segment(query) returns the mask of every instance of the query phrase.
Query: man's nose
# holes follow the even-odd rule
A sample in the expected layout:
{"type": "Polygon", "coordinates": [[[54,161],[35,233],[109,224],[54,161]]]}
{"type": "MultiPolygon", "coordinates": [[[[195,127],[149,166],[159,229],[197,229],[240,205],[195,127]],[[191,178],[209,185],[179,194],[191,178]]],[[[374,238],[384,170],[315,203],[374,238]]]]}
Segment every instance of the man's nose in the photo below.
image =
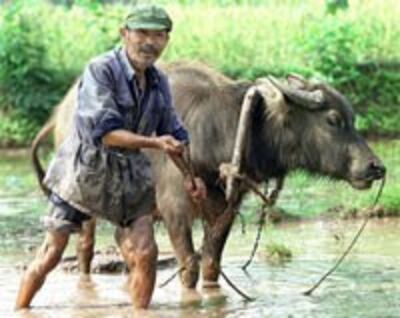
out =
{"type": "Polygon", "coordinates": [[[154,46],[156,42],[156,37],[153,35],[149,34],[145,37],[144,41],[146,44],[150,44],[154,46]]]}

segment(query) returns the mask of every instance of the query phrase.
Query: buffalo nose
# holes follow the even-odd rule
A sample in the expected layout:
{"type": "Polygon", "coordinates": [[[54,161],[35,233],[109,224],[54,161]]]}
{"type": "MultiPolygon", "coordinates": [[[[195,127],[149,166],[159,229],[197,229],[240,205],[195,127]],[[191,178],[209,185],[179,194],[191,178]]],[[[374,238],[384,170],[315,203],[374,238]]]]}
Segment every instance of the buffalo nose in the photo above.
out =
{"type": "Polygon", "coordinates": [[[379,179],[383,178],[386,172],[386,168],[385,167],[380,161],[376,160],[372,160],[369,162],[368,169],[369,175],[375,179],[379,179]]]}

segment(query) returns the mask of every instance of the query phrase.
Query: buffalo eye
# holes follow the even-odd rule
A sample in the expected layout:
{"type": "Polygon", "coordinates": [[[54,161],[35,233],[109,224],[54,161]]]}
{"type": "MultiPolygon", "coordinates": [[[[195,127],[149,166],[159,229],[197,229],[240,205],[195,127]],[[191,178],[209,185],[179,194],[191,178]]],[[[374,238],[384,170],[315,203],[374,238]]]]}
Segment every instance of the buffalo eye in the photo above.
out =
{"type": "Polygon", "coordinates": [[[331,126],[337,128],[344,128],[345,126],[344,120],[343,119],[339,113],[335,111],[330,111],[327,116],[327,123],[331,126]]]}

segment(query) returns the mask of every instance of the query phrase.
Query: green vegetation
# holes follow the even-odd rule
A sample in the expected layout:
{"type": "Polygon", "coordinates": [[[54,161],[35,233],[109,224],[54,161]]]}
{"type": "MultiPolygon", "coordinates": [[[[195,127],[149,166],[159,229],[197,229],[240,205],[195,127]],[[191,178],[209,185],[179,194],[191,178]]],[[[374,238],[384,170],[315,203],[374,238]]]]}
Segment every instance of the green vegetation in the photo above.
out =
{"type": "Polygon", "coordinates": [[[262,255],[264,256],[265,260],[272,264],[277,265],[278,265],[282,264],[291,260],[293,255],[291,250],[283,244],[274,242],[270,242],[265,245],[263,251],[261,251],[262,255]]]}
{"type": "MultiPolygon", "coordinates": [[[[363,209],[372,207],[378,192],[379,182],[374,185],[370,190],[361,191],[353,189],[350,185],[344,182],[331,181],[326,178],[320,178],[312,176],[304,172],[295,172],[288,177],[277,203],[278,207],[287,213],[295,216],[308,217],[313,217],[325,212],[333,216],[348,217],[358,212],[363,209]]],[[[385,185],[382,194],[378,203],[381,211],[382,215],[399,215],[400,199],[400,140],[395,141],[382,141],[378,143],[372,143],[372,147],[375,152],[383,161],[387,169],[387,173],[385,185]]],[[[255,213],[248,213],[256,210],[261,204],[258,198],[251,196],[245,203],[243,207],[243,213],[250,222],[256,222],[256,217],[255,213]]]]}
{"type": "MultiPolygon", "coordinates": [[[[98,51],[106,50],[112,41],[107,36],[107,24],[103,22],[100,28],[97,21],[98,12],[79,7],[75,7],[71,10],[46,4],[42,1],[17,1],[2,9],[0,20],[0,113],[4,119],[0,124],[0,145],[21,145],[28,144],[34,136],[38,129],[47,118],[54,106],[81,71],[85,62],[98,51]]],[[[107,18],[108,12],[102,12],[100,16],[110,22],[114,20],[107,18]]]]}
{"type": "MultiPolygon", "coordinates": [[[[399,93],[400,89],[400,26],[398,19],[400,8],[398,1],[392,0],[383,1],[375,0],[368,1],[354,0],[350,4],[342,0],[319,1],[277,0],[209,0],[205,1],[187,0],[155,1],[166,4],[176,23],[170,45],[164,57],[166,61],[185,59],[204,61],[232,77],[252,79],[269,74],[282,75],[293,72],[316,77],[331,83],[345,93],[353,103],[359,115],[357,125],[365,133],[384,135],[398,135],[400,131],[399,93]]],[[[0,8],[0,112],[2,119],[0,125],[0,145],[23,145],[28,144],[53,107],[80,72],[90,58],[114,46],[118,41],[118,26],[126,11],[124,5],[100,5],[98,1],[76,1],[72,7],[50,4],[45,1],[14,1],[0,8]]]]}

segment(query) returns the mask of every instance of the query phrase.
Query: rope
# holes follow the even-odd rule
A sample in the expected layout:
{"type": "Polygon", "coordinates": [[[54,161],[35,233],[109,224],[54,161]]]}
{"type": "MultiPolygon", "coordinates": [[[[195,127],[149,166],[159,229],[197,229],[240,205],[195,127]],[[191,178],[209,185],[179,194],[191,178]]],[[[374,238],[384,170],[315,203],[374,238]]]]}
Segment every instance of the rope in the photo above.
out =
{"type": "Polygon", "coordinates": [[[241,234],[244,235],[246,234],[246,224],[245,219],[243,215],[239,210],[237,213],[238,214],[240,218],[241,228],[241,234]]]}
{"type": "MultiPolygon", "coordinates": [[[[322,283],[324,281],[338,268],[345,258],[350,252],[358,240],[358,239],[364,230],[368,222],[369,218],[368,214],[364,220],[360,228],[359,229],[351,242],[348,247],[330,270],[325,273],[311,288],[304,292],[303,293],[304,295],[309,296],[313,293],[313,291],[317,289],[322,283]]],[[[382,180],[379,190],[372,206],[372,210],[376,206],[382,193],[384,187],[385,181],[385,176],[382,180]]]]}
{"type": "MultiPolygon", "coordinates": [[[[196,186],[193,167],[190,155],[190,151],[187,151],[186,156],[181,156],[178,160],[178,165],[183,168],[185,172],[189,175],[193,187],[196,186]]],[[[246,294],[237,287],[235,285],[220,268],[220,274],[225,280],[228,284],[230,286],[241,296],[248,301],[255,300],[246,294]]],[[[165,281],[159,285],[160,288],[164,287],[170,282],[179,274],[186,268],[182,266],[165,281]]],[[[200,202],[195,202],[195,205],[201,215],[209,221],[208,215],[203,212],[202,206],[200,202]]],[[[221,216],[223,217],[217,220],[224,219],[229,216],[229,210],[232,208],[230,203],[227,208],[221,216]]],[[[218,223],[217,226],[218,228],[218,223]]]]}
{"type": "Polygon", "coordinates": [[[265,204],[262,208],[259,221],[257,233],[255,241],[253,245],[253,248],[249,258],[245,264],[241,267],[243,269],[241,270],[247,271],[247,267],[250,265],[253,260],[259,245],[260,237],[261,239],[262,230],[267,220],[267,214],[266,207],[265,204]]]}
{"type": "Polygon", "coordinates": [[[269,197],[264,193],[263,193],[258,189],[258,185],[253,180],[249,179],[246,175],[233,172],[235,170],[231,170],[228,172],[236,178],[244,182],[254,193],[256,195],[263,201],[262,209],[261,210],[257,233],[255,241],[253,245],[253,248],[249,258],[245,264],[241,268],[245,271],[247,271],[247,267],[251,264],[252,260],[253,260],[259,245],[259,242],[261,238],[262,230],[267,220],[267,213],[266,208],[273,205],[276,201],[276,195],[274,199],[269,197]]]}
{"type": "Polygon", "coordinates": [[[256,299],[254,298],[249,296],[238,288],[236,286],[228,277],[221,268],[220,271],[220,273],[221,275],[230,287],[234,290],[247,301],[253,301],[256,299]]]}
{"type": "Polygon", "coordinates": [[[157,286],[160,288],[162,288],[169,284],[173,279],[185,269],[185,267],[181,267],[175,272],[167,279],[162,283],[157,286]]]}

